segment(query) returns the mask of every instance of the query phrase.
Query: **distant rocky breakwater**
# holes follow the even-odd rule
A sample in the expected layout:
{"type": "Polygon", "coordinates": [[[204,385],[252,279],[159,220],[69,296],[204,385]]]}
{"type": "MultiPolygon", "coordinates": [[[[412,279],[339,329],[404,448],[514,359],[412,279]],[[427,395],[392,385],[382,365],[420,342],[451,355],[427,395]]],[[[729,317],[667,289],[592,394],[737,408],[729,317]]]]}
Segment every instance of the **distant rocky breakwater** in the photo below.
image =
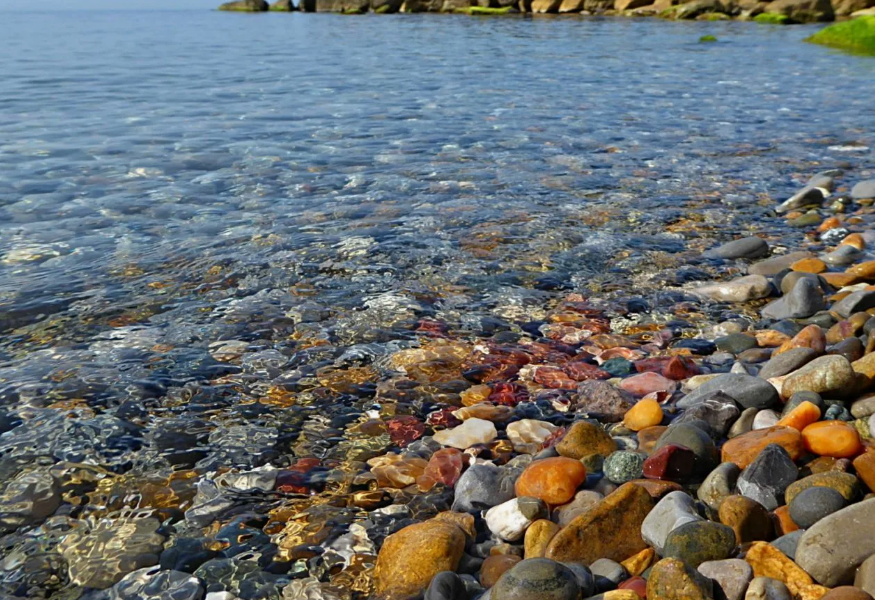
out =
{"type": "Polygon", "coordinates": [[[756,0],[612,0],[299,0],[297,5],[291,0],[278,0],[272,4],[262,0],[239,0],[221,5],[220,10],[245,12],[290,11],[342,13],[346,14],[381,13],[451,12],[481,14],[536,13],[641,16],[658,16],[671,19],[724,20],[732,19],[751,20],[773,24],[824,22],[851,17],[875,15],[875,0],[774,0],[767,2],[756,0]]]}

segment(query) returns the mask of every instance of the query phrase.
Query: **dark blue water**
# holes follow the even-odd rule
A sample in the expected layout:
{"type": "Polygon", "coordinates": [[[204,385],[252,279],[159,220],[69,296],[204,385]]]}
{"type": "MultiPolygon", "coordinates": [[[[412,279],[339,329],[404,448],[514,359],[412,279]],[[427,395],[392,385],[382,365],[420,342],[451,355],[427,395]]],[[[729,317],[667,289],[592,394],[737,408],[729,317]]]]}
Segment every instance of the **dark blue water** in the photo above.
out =
{"type": "MultiPolygon", "coordinates": [[[[440,15],[344,16],[289,14],[242,15],[212,12],[98,12],[0,14],[0,405],[0,474],[9,478],[25,466],[82,463],[119,477],[122,490],[182,468],[248,467],[334,448],[345,421],[325,421],[332,407],[344,405],[344,387],[326,384],[334,372],[361,364],[393,377],[387,356],[416,342],[419,322],[430,318],[463,335],[490,335],[497,329],[529,334],[559,296],[573,289],[606,301],[641,294],[657,312],[677,302],[685,285],[715,272],[697,259],[702,248],[735,235],[766,232],[776,250],[802,238],[768,211],[817,171],[841,166],[851,181],[873,176],[875,61],[802,43],[815,28],[594,18],[478,18],[440,15]],[[322,450],[294,444],[302,427],[322,450]],[[315,403],[323,408],[309,415],[288,407],[315,403]],[[703,34],[717,35],[718,43],[698,44],[703,34]]],[[[100,495],[84,484],[92,495],[75,509],[102,516],[109,508],[155,506],[135,495],[100,495]]],[[[185,509],[193,492],[177,499],[185,509]]]]}

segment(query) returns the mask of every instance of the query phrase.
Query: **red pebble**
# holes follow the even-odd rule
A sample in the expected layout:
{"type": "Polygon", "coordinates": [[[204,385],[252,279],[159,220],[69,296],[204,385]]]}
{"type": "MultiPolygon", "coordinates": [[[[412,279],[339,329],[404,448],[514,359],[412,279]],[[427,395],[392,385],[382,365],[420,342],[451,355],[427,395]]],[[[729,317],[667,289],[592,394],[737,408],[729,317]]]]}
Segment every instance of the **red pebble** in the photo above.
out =
{"type": "Polygon", "coordinates": [[[577,390],[577,382],[560,369],[555,367],[540,366],[535,369],[534,378],[535,382],[552,389],[577,390]]]}
{"type": "Polygon", "coordinates": [[[669,444],[656,451],[644,461],[643,470],[645,478],[671,481],[680,483],[689,479],[693,472],[695,464],[695,455],[692,450],[684,446],[673,444],[669,444]]]}
{"type": "Polygon", "coordinates": [[[643,578],[639,576],[635,576],[628,579],[619,584],[618,589],[629,589],[635,591],[642,600],[646,598],[646,593],[647,581],[643,578]]]}
{"type": "Polygon", "coordinates": [[[452,413],[458,408],[445,408],[433,412],[428,415],[426,420],[427,424],[433,427],[450,428],[460,425],[463,422],[452,413]]]}
{"type": "Polygon", "coordinates": [[[465,464],[466,455],[456,448],[445,448],[435,452],[430,459],[422,475],[418,478],[417,483],[421,490],[427,491],[437,483],[441,483],[449,487],[453,487],[460,477],[465,464]]]}
{"type": "Polygon", "coordinates": [[[611,374],[593,365],[578,361],[575,361],[564,364],[562,369],[569,377],[575,381],[583,381],[595,379],[609,379],[611,374]]]}
{"type": "Polygon", "coordinates": [[[697,364],[691,359],[676,356],[671,358],[662,370],[662,374],[667,378],[677,381],[681,381],[693,376],[700,374],[700,370],[697,364]]]}
{"type": "Polygon", "coordinates": [[[392,419],[387,422],[388,433],[392,442],[402,448],[423,436],[425,429],[425,425],[415,417],[411,416],[400,416],[392,419]]]}
{"type": "Polygon", "coordinates": [[[492,390],[487,400],[496,404],[514,407],[521,402],[528,401],[529,397],[527,389],[519,383],[496,383],[491,386],[492,390]]]}

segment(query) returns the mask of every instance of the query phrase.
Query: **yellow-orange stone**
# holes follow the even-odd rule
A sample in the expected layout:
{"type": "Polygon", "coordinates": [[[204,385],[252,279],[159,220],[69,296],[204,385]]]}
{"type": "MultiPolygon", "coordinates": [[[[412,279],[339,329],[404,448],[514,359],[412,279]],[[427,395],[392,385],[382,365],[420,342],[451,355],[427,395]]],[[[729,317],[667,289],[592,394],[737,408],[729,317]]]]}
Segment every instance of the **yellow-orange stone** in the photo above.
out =
{"type": "Polygon", "coordinates": [[[825,332],[817,325],[813,324],[805,327],[790,340],[781,345],[772,356],[780,354],[789,350],[802,347],[814,349],[817,353],[824,353],[826,345],[825,332]]]}
{"type": "Polygon", "coordinates": [[[782,581],[794,596],[797,596],[802,588],[814,583],[810,575],[798,566],[777,548],[767,543],[757,542],[752,545],[746,554],[745,559],[753,569],[755,577],[768,577],[782,581]]]}
{"type": "Polygon", "coordinates": [[[803,450],[802,437],[799,431],[790,427],[775,426],[746,433],[727,441],[722,448],[722,461],[734,463],[743,469],[750,465],[759,453],[770,444],[777,444],[783,447],[794,461],[801,456],[803,450]]]}
{"type": "Polygon", "coordinates": [[[847,273],[832,273],[828,272],[820,274],[822,278],[833,287],[840,288],[855,283],[859,278],[855,275],[847,273]]]}
{"type": "Polygon", "coordinates": [[[791,519],[789,512],[789,506],[783,505],[775,510],[773,514],[775,523],[775,527],[779,536],[795,531],[799,529],[798,525],[791,519]]]}
{"type": "Polygon", "coordinates": [[[637,432],[648,427],[656,426],[660,424],[664,416],[662,408],[657,401],[650,399],[643,399],[634,405],[624,416],[624,424],[627,428],[637,432]]]}
{"type": "Polygon", "coordinates": [[[811,424],[817,422],[821,415],[820,409],[814,404],[808,401],[803,401],[784,417],[778,421],[777,425],[791,427],[801,432],[806,427],[811,424]]]}
{"type": "Polygon", "coordinates": [[[773,330],[761,330],[754,333],[759,347],[767,348],[768,347],[777,347],[790,340],[790,336],[784,333],[773,330]]]}
{"type": "Polygon", "coordinates": [[[827,266],[826,263],[819,259],[815,258],[805,258],[795,262],[790,266],[791,270],[798,272],[817,274],[821,273],[827,270],[827,266]]]}
{"type": "Polygon", "coordinates": [[[817,231],[820,232],[824,232],[841,226],[841,222],[838,217],[832,216],[827,218],[818,226],[817,231]]]}
{"type": "Polygon", "coordinates": [[[539,519],[532,523],[525,532],[524,543],[524,555],[526,559],[535,558],[542,558],[550,541],[560,529],[559,525],[547,519],[539,519]]]}
{"type": "Polygon", "coordinates": [[[829,592],[830,588],[816,584],[812,584],[802,587],[799,591],[798,600],[819,600],[829,592]]]}
{"type": "Polygon", "coordinates": [[[586,468],[579,460],[563,457],[554,457],[533,462],[526,468],[517,480],[515,486],[515,492],[518,497],[523,496],[536,497],[551,505],[560,505],[569,502],[573,497],[576,490],[586,480],[586,468]]]}
{"type": "Polygon", "coordinates": [[[816,422],[806,427],[802,432],[802,436],[805,448],[810,452],[822,456],[829,456],[837,458],[846,458],[853,457],[861,453],[863,449],[859,434],[853,426],[842,421],[833,420],[816,422]]]}
{"type": "Polygon", "coordinates": [[[847,269],[846,273],[853,275],[862,279],[871,279],[875,278],[875,261],[867,261],[853,266],[847,269]]]}
{"type": "Polygon", "coordinates": [[[658,440],[668,427],[665,426],[655,426],[646,428],[638,432],[637,436],[639,444],[639,450],[648,454],[648,455],[652,453],[658,440]]]}
{"type": "Polygon", "coordinates": [[[865,249],[866,245],[864,240],[861,234],[857,233],[852,233],[845,237],[840,243],[840,245],[849,245],[859,250],[865,249]]]}
{"type": "Polygon", "coordinates": [[[875,491],[875,452],[871,449],[854,459],[853,464],[858,476],[870,490],[875,491]]]}
{"type": "Polygon", "coordinates": [[[651,565],[655,556],[655,550],[652,548],[647,548],[638,553],[621,562],[621,564],[632,577],[639,576],[651,565]]]}

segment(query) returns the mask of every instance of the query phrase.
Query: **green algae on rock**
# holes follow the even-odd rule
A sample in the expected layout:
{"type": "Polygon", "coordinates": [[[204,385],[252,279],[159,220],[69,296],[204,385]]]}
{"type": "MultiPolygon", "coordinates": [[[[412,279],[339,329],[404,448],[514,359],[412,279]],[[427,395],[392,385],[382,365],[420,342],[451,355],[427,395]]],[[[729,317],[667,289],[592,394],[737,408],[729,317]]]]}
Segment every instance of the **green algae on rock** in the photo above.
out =
{"type": "Polygon", "coordinates": [[[474,16],[481,16],[504,15],[518,12],[510,6],[495,8],[491,7],[471,6],[472,7],[458,8],[454,10],[455,13],[466,14],[474,16]]]}
{"type": "Polygon", "coordinates": [[[829,26],[809,37],[806,41],[851,52],[870,55],[875,55],[875,16],[863,16],[852,20],[838,23],[829,26]]]}
{"type": "Polygon", "coordinates": [[[764,12],[754,17],[753,20],[758,23],[765,24],[783,25],[789,23],[789,19],[785,14],[770,12],[764,12]]]}
{"type": "Polygon", "coordinates": [[[711,43],[716,42],[718,41],[716,37],[712,35],[704,35],[699,38],[699,43],[711,43]]]}
{"type": "Polygon", "coordinates": [[[237,0],[235,1],[224,3],[217,9],[221,11],[238,12],[266,12],[270,8],[266,0],[237,0]]]}

